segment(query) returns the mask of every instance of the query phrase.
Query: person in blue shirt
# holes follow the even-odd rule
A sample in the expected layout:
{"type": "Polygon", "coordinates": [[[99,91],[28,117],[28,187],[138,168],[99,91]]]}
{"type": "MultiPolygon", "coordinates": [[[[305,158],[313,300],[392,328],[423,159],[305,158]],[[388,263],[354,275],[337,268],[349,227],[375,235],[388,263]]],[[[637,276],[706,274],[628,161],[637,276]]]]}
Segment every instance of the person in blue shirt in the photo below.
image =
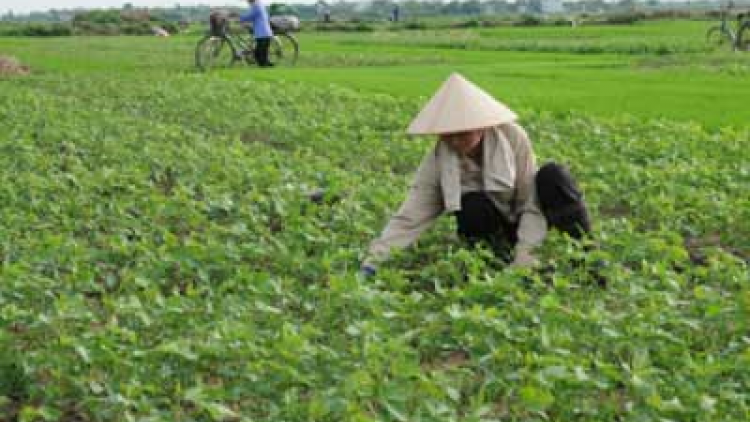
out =
{"type": "Polygon", "coordinates": [[[251,23],[253,28],[253,35],[256,41],[256,46],[254,54],[256,62],[262,67],[270,67],[274,65],[269,61],[269,49],[271,40],[273,36],[268,13],[265,7],[260,0],[248,0],[250,10],[240,16],[240,22],[247,23],[251,23]]]}

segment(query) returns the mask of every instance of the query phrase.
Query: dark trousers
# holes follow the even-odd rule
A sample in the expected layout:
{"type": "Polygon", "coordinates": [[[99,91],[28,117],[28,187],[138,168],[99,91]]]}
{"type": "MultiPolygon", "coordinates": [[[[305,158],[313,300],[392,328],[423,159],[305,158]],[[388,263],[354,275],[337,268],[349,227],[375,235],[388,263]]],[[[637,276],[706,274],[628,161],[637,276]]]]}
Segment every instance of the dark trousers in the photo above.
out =
{"type": "Polygon", "coordinates": [[[259,66],[264,67],[272,66],[272,64],[269,60],[269,50],[271,39],[270,37],[265,37],[263,38],[256,38],[256,44],[254,54],[255,61],[259,66]]]}
{"type": "MultiPolygon", "coordinates": [[[[573,238],[579,239],[591,231],[590,222],[583,196],[570,172],[564,167],[555,163],[548,163],[541,167],[536,174],[536,187],[540,208],[546,219],[549,227],[563,231],[573,238]]],[[[518,240],[517,233],[518,225],[507,220],[498,210],[485,192],[468,192],[461,196],[461,209],[455,213],[458,235],[473,246],[480,242],[486,242],[499,256],[508,257],[518,240]]]]}
{"type": "Polygon", "coordinates": [[[583,196],[570,172],[564,167],[554,162],[550,162],[541,167],[536,174],[536,187],[540,208],[545,217],[550,228],[554,228],[568,234],[572,238],[579,239],[592,230],[586,205],[583,196]]]}
{"type": "Polygon", "coordinates": [[[457,222],[457,229],[459,236],[472,246],[476,246],[479,242],[484,242],[499,256],[509,259],[511,252],[517,241],[517,225],[507,220],[499,211],[485,192],[469,192],[462,195],[461,200],[461,209],[454,214],[457,222]]]}

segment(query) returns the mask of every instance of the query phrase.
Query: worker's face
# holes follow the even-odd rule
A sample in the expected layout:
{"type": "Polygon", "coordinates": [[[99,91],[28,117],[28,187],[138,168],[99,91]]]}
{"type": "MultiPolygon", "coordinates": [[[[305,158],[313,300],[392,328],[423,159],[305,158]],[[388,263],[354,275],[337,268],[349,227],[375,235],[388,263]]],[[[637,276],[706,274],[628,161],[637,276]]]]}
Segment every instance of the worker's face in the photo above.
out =
{"type": "Polygon", "coordinates": [[[476,149],[480,142],[482,137],[482,130],[472,130],[470,131],[458,132],[440,135],[440,140],[447,143],[450,147],[460,154],[467,155],[476,149]]]}

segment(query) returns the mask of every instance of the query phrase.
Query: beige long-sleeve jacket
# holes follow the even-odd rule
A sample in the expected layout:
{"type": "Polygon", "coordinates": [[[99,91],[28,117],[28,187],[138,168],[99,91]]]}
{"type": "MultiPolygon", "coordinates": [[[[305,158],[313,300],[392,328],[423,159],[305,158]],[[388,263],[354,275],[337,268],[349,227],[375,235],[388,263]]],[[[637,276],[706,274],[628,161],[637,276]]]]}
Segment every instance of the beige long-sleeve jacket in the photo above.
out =
{"type": "Polygon", "coordinates": [[[498,210],[510,221],[519,223],[517,235],[519,240],[516,246],[516,255],[527,253],[544,240],[547,232],[546,220],[539,209],[534,182],[536,171],[535,159],[528,136],[518,124],[513,122],[487,129],[483,138],[496,137],[506,148],[481,167],[467,157],[458,157],[460,183],[446,186],[445,172],[450,168],[440,153],[440,145],[426,154],[419,167],[405,201],[386,226],[380,236],[371,243],[364,265],[374,267],[387,258],[392,249],[405,247],[409,245],[442,214],[447,211],[446,205],[456,201],[449,198],[457,196],[453,189],[460,189],[459,195],[474,191],[486,191],[498,210]],[[504,186],[495,183],[491,190],[484,189],[488,178],[482,173],[493,170],[499,174],[510,174],[510,182],[504,186]]]}

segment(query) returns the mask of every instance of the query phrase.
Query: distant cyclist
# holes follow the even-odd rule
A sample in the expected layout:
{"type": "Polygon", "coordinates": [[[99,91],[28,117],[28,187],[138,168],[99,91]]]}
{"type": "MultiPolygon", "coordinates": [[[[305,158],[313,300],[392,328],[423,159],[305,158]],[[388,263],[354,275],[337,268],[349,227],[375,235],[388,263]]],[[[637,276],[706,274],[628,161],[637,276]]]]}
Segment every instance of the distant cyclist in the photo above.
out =
{"type": "Polygon", "coordinates": [[[269,60],[269,50],[271,39],[273,36],[268,13],[261,0],[247,0],[250,8],[246,13],[240,15],[240,22],[251,23],[253,28],[253,35],[256,41],[256,47],[254,53],[255,59],[260,67],[271,67],[274,65],[269,60]]]}

